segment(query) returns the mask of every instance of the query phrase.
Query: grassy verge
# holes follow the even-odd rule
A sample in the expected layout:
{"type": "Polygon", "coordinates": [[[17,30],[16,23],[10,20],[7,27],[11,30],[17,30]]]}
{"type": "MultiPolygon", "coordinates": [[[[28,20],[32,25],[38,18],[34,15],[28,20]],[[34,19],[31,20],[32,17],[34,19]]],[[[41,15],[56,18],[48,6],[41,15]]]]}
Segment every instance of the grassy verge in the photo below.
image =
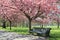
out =
{"type": "MultiPolygon", "coordinates": [[[[19,34],[29,34],[28,29],[27,27],[22,27],[24,28],[20,27],[12,27],[12,30],[9,29],[9,27],[5,28],[7,29],[2,29],[0,26],[0,30],[3,30],[11,32],[15,32],[19,34]]],[[[59,29],[55,28],[52,28],[51,33],[50,31],[50,36],[48,40],[60,40],[60,27],[59,29]]]]}
{"type": "Polygon", "coordinates": [[[50,36],[49,40],[60,40],[60,28],[58,29],[54,28],[56,29],[52,29],[50,33],[50,36]]]}
{"type": "Polygon", "coordinates": [[[29,34],[28,29],[27,27],[22,27],[24,28],[20,27],[12,27],[11,31],[9,27],[8,27],[5,29],[0,27],[0,30],[2,30],[10,32],[15,32],[19,34],[29,34]]]}

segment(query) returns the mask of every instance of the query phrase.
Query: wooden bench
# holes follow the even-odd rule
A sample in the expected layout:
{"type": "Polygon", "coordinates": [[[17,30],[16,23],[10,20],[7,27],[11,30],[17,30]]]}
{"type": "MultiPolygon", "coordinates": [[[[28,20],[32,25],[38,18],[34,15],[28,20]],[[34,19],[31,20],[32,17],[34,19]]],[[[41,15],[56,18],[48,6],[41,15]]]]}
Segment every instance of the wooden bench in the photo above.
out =
{"type": "Polygon", "coordinates": [[[51,28],[35,28],[31,29],[30,33],[34,34],[35,32],[35,34],[44,36],[48,37],[50,32],[51,28]]]}

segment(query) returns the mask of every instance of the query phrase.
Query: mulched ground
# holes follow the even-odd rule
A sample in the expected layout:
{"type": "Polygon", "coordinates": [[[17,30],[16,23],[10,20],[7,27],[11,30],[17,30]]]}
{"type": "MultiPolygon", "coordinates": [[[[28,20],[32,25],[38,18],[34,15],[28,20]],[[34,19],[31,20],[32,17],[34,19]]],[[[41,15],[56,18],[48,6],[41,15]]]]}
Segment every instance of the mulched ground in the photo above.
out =
{"type": "Polygon", "coordinates": [[[12,32],[0,31],[0,40],[47,40],[49,38],[37,36],[29,35],[22,35],[12,32]]]}

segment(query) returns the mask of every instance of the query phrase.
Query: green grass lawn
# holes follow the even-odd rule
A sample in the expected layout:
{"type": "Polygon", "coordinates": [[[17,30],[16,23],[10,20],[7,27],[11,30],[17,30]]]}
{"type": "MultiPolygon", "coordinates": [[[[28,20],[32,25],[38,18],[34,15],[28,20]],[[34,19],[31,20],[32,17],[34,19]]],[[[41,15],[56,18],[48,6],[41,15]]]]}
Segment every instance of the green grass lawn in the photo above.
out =
{"type": "Polygon", "coordinates": [[[19,34],[29,34],[28,29],[27,27],[22,27],[24,28],[20,27],[12,27],[11,31],[9,27],[8,27],[5,29],[1,27],[0,26],[0,30],[2,30],[10,32],[15,32],[19,34]]]}
{"type": "MultiPolygon", "coordinates": [[[[9,27],[5,28],[7,29],[2,29],[0,26],[0,30],[3,30],[11,32],[15,32],[19,34],[29,34],[28,29],[27,27],[22,27],[24,28],[20,27],[12,27],[12,30],[9,29],[9,27]]],[[[50,36],[48,40],[60,40],[60,27],[59,29],[55,28],[52,28],[50,32],[50,36]]]]}
{"type": "Polygon", "coordinates": [[[59,29],[55,28],[56,29],[53,28],[50,33],[50,35],[49,40],[60,40],[60,27],[59,29]]]}

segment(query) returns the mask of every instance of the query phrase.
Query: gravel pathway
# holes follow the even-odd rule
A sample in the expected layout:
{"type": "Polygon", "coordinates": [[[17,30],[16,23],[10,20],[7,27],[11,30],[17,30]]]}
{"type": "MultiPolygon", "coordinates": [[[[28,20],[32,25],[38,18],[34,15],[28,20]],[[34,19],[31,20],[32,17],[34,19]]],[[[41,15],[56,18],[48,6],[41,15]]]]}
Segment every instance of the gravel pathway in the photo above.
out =
{"type": "Polygon", "coordinates": [[[46,40],[48,39],[44,37],[40,37],[31,35],[21,35],[11,32],[0,31],[0,40],[46,40]]]}

